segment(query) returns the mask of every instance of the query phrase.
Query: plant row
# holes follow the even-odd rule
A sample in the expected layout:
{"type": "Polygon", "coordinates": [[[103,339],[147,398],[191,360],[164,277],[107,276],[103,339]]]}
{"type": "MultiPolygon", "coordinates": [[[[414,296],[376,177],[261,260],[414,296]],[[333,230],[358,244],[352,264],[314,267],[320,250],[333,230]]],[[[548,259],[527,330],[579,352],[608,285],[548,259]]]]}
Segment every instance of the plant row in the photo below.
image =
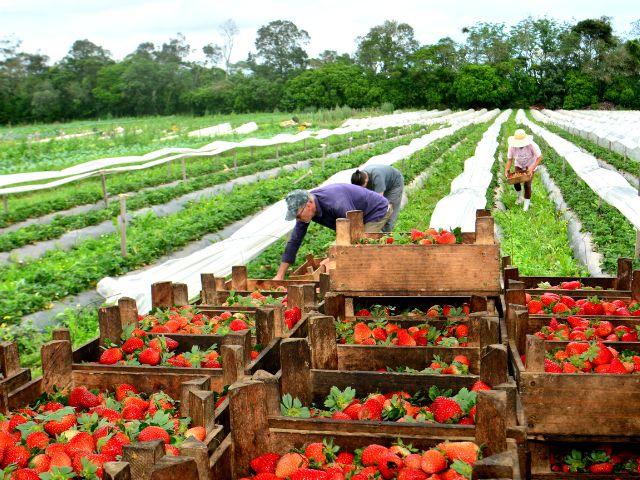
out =
{"type": "MultiPolygon", "coordinates": [[[[501,250],[504,255],[511,255],[512,261],[523,275],[584,276],[585,270],[574,257],[568,239],[567,224],[551,199],[547,197],[547,192],[538,174],[533,177],[531,207],[526,213],[516,202],[515,188],[498,180],[503,178],[504,166],[508,149],[507,138],[518,128],[524,127],[515,122],[515,113],[503,124],[500,134],[498,152],[502,152],[502,161],[494,163],[493,168],[494,179],[490,187],[488,205],[492,206],[492,215],[503,233],[501,241],[501,250]],[[496,187],[502,182],[501,196],[498,200],[496,187]],[[497,209],[495,205],[500,198],[505,210],[497,209]],[[532,229],[537,233],[531,236],[532,229]]],[[[548,152],[543,149],[543,165],[547,164],[548,152]]]]}
{"type": "MultiPolygon", "coordinates": [[[[541,138],[536,139],[543,151],[544,162],[555,183],[564,194],[565,201],[581,222],[584,230],[591,232],[593,240],[598,251],[602,256],[601,268],[604,272],[615,272],[617,267],[617,260],[622,257],[633,258],[636,238],[636,232],[632,224],[615,208],[599,199],[596,193],[577,175],[568,162],[564,159],[541,138]]],[[[634,268],[640,268],[640,260],[634,260],[634,268]]]]}
{"type": "Polygon", "coordinates": [[[151,263],[163,255],[172,252],[207,233],[214,232],[233,222],[238,221],[279,200],[291,189],[292,182],[297,181],[299,188],[310,188],[339,171],[359,165],[372,155],[381,154],[410,141],[411,135],[401,140],[385,142],[366,151],[357,152],[326,162],[324,170],[317,162],[310,172],[296,171],[284,171],[276,178],[251,184],[238,186],[230,192],[190,204],[178,213],[161,218],[149,214],[137,217],[128,225],[127,236],[128,256],[120,256],[120,238],[117,234],[106,235],[101,238],[86,240],[70,251],[52,250],[39,260],[30,260],[0,268],[0,312],[8,323],[14,323],[23,315],[44,309],[53,301],[95,286],[96,282],[106,276],[117,276],[151,263]]]}

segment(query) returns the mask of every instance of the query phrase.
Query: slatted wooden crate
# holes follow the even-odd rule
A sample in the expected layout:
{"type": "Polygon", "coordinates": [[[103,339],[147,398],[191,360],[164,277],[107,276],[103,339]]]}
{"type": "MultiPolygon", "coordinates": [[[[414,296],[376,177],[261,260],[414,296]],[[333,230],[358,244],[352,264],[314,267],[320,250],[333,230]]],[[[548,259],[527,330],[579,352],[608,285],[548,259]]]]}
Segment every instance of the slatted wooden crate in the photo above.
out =
{"type": "Polygon", "coordinates": [[[487,211],[478,210],[475,232],[463,233],[463,244],[447,245],[397,245],[357,244],[363,237],[378,237],[382,234],[365,234],[361,211],[347,212],[347,219],[337,219],[336,230],[336,245],[329,248],[330,291],[354,296],[395,295],[437,295],[459,296],[480,295],[497,297],[500,293],[500,258],[499,245],[494,235],[494,222],[487,211]]]}
{"type": "MultiPolygon", "coordinates": [[[[213,276],[214,287],[220,290],[243,292],[261,291],[263,294],[272,293],[273,290],[283,287],[287,289],[291,286],[310,285],[318,286],[319,281],[311,279],[307,280],[293,279],[276,280],[272,279],[253,279],[248,277],[247,267],[242,265],[232,267],[232,272],[230,280],[226,280],[213,276]]],[[[205,283],[211,284],[211,274],[201,274],[203,291],[205,283]]]]}
{"type": "MultiPolygon", "coordinates": [[[[345,422],[329,419],[323,420],[280,417],[279,409],[279,390],[277,376],[259,373],[253,379],[239,382],[231,386],[229,393],[230,401],[235,478],[249,474],[249,460],[267,452],[285,453],[293,448],[300,448],[309,443],[321,441],[330,436],[343,451],[351,451],[373,443],[388,445],[399,438],[419,449],[429,448],[446,439],[475,441],[486,446],[488,456],[474,465],[474,478],[520,478],[515,440],[507,438],[507,420],[499,413],[506,410],[506,393],[497,391],[479,392],[477,426],[456,428],[451,426],[435,426],[426,433],[427,427],[409,424],[385,425],[381,422],[345,422]]],[[[285,340],[283,344],[296,340],[285,340]]]]}
{"type": "Polygon", "coordinates": [[[617,277],[586,277],[582,278],[572,277],[528,276],[521,276],[517,267],[511,264],[511,259],[508,255],[502,259],[502,268],[503,284],[506,290],[508,282],[522,282],[525,292],[534,295],[540,295],[546,291],[551,291],[560,295],[569,295],[578,298],[583,298],[595,295],[602,298],[615,297],[630,297],[640,301],[640,271],[633,271],[632,260],[628,258],[619,258],[617,264],[617,277]],[[540,288],[537,285],[546,282],[555,285],[576,280],[580,281],[582,285],[590,288],[573,290],[540,288]]]}
{"type": "MultiPolygon", "coordinates": [[[[115,479],[127,478],[132,480],[190,478],[203,480],[211,478],[211,465],[216,464],[219,472],[225,472],[225,462],[218,447],[227,437],[229,429],[228,399],[214,411],[214,399],[209,377],[195,377],[179,385],[178,394],[170,396],[180,401],[180,415],[191,418],[191,426],[203,426],[208,432],[203,443],[191,437],[180,446],[181,457],[165,456],[163,441],[138,443],[124,446],[122,462],[108,462],[104,467],[104,478],[115,479]],[[226,427],[218,422],[225,421],[226,427]]],[[[43,376],[32,380],[29,376],[13,376],[11,381],[0,384],[0,413],[6,414],[34,403],[43,394],[82,386],[104,390],[113,390],[119,383],[131,383],[142,392],[150,393],[158,390],[164,381],[161,374],[150,374],[144,379],[139,375],[124,373],[103,377],[103,384],[88,384],[84,382],[85,376],[74,372],[72,368],[67,330],[62,329],[54,332],[54,337],[63,340],[54,340],[43,345],[41,352],[43,371],[43,376]]],[[[3,354],[0,358],[1,371],[19,363],[18,352],[14,344],[3,344],[3,354]]]]}

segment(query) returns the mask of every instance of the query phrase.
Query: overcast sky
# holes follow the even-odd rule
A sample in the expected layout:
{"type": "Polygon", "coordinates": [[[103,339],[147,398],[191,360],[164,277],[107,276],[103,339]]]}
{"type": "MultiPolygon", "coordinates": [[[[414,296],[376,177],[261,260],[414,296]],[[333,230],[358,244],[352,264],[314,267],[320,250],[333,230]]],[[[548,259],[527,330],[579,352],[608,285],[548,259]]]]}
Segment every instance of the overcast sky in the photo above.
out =
{"type": "Polygon", "coordinates": [[[143,42],[153,42],[157,47],[182,33],[195,52],[189,59],[202,60],[201,48],[208,43],[223,44],[218,28],[226,19],[232,19],[239,28],[231,60],[244,60],[250,51],[255,51],[254,43],[257,29],[273,20],[288,20],[309,33],[311,41],[306,49],[311,58],[325,50],[352,54],[356,48],[355,37],[366,35],[371,28],[389,19],[407,23],[414,28],[416,39],[423,44],[433,44],[446,35],[461,43],[465,38],[460,29],[481,22],[503,22],[510,27],[530,15],[536,18],[546,16],[561,21],[573,22],[605,15],[610,16],[616,35],[623,36],[631,30],[631,23],[640,19],[640,10],[634,0],[591,0],[571,1],[545,0],[523,1],[465,0],[255,0],[5,0],[0,0],[0,40],[10,38],[22,41],[21,51],[48,55],[53,63],[65,56],[75,40],[86,39],[110,51],[114,59],[120,60],[143,42]]]}

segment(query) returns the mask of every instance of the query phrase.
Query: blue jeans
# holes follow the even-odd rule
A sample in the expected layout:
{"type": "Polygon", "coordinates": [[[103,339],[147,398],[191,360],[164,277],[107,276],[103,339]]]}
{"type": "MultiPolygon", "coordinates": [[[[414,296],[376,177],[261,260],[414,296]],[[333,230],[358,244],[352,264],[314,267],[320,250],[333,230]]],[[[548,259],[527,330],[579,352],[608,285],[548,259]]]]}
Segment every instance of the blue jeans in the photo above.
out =
{"type": "Polygon", "coordinates": [[[389,202],[393,206],[393,211],[389,219],[381,231],[386,232],[391,232],[397,220],[400,210],[402,198],[403,190],[403,183],[397,187],[395,187],[385,192],[384,191],[384,196],[389,202]]]}

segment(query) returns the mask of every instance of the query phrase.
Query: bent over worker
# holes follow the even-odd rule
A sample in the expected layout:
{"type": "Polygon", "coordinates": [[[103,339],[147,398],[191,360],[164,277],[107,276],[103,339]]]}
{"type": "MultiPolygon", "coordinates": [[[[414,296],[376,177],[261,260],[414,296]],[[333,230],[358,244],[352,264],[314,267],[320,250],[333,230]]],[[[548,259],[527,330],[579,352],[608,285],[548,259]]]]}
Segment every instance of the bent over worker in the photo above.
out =
{"type": "Polygon", "coordinates": [[[393,213],[383,228],[382,232],[391,232],[397,220],[400,209],[402,199],[404,184],[404,179],[402,174],[398,169],[385,165],[372,164],[365,166],[362,170],[357,170],[352,174],[351,183],[362,186],[379,194],[385,196],[393,208],[393,213]]]}
{"type": "Polygon", "coordinates": [[[310,222],[312,221],[335,230],[337,218],[346,218],[346,212],[353,210],[359,210],[363,212],[365,232],[380,232],[393,213],[393,208],[386,198],[362,187],[350,184],[342,184],[338,183],[319,187],[310,191],[297,189],[289,193],[286,198],[287,210],[285,220],[297,220],[293,232],[285,248],[279,269],[274,279],[279,280],[283,279],[290,264],[294,263],[298,251],[307,231],[310,222]]]}

